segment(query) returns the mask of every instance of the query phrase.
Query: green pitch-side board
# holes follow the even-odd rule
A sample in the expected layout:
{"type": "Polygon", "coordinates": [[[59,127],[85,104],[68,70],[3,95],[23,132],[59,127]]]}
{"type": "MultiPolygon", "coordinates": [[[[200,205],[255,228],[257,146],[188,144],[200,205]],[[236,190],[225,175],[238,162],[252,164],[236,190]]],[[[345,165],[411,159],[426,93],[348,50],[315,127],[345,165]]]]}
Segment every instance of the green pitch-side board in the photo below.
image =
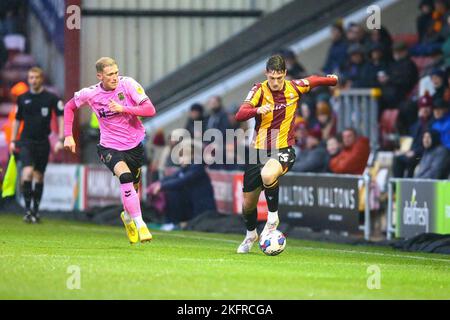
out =
{"type": "Polygon", "coordinates": [[[450,234],[450,181],[445,181],[437,183],[436,192],[436,212],[437,216],[436,223],[436,232],[443,234],[450,234]]]}
{"type": "Polygon", "coordinates": [[[396,236],[403,238],[410,238],[422,233],[427,233],[450,234],[450,182],[446,180],[444,181],[421,181],[405,180],[396,182],[396,236]]]}

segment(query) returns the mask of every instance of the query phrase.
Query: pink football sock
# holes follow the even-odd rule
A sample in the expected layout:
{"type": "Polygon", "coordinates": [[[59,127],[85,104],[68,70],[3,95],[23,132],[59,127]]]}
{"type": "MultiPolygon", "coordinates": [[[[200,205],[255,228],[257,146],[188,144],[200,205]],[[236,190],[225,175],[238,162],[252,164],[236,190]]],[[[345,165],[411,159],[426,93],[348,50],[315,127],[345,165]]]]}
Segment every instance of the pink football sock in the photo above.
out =
{"type": "Polygon", "coordinates": [[[133,186],[133,183],[125,183],[127,184],[122,184],[120,185],[122,200],[124,207],[129,214],[132,219],[136,218],[141,216],[142,215],[141,211],[139,198],[133,186]]]}

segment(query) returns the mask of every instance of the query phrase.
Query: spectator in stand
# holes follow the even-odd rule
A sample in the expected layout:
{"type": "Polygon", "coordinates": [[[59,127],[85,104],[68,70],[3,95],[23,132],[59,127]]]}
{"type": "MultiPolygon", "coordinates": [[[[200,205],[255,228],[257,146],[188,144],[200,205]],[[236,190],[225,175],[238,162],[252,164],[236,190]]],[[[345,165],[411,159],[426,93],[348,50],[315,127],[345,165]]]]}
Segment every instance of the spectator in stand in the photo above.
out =
{"type": "Polygon", "coordinates": [[[367,51],[371,50],[374,46],[375,45],[382,50],[382,55],[387,61],[392,60],[392,47],[393,41],[391,36],[388,30],[383,26],[382,25],[380,29],[373,29],[370,33],[370,39],[369,43],[367,47],[367,51]]]}
{"type": "Polygon", "coordinates": [[[448,175],[449,153],[448,149],[441,145],[440,136],[439,132],[433,130],[429,130],[424,133],[423,138],[423,143],[424,153],[422,158],[418,166],[418,170],[414,177],[424,179],[446,179],[448,175]]]}
{"type": "Polygon", "coordinates": [[[8,59],[8,52],[5,46],[3,39],[3,38],[0,34],[0,70],[2,70],[8,59]]]}
{"type": "Polygon", "coordinates": [[[293,51],[289,49],[284,49],[279,53],[285,60],[287,71],[287,79],[300,79],[307,76],[306,71],[303,66],[299,62],[293,51]]]}
{"type": "Polygon", "coordinates": [[[347,63],[343,68],[342,73],[345,88],[362,88],[367,87],[368,82],[367,80],[368,66],[365,60],[365,55],[364,48],[360,43],[355,43],[350,46],[348,50],[349,61],[347,63]]]}
{"type": "Polygon", "coordinates": [[[385,56],[385,51],[382,44],[378,43],[372,43],[369,48],[369,59],[366,77],[367,77],[367,85],[370,87],[380,87],[380,84],[378,80],[379,73],[382,72],[386,73],[390,66],[391,60],[385,56]]]}
{"type": "Polygon", "coordinates": [[[417,19],[416,26],[417,24],[417,31],[419,39],[419,42],[422,43],[425,36],[429,29],[430,28],[428,27],[433,25],[433,16],[432,16],[434,9],[434,4],[433,0],[421,0],[419,7],[421,13],[417,19]]]}
{"type": "Polygon", "coordinates": [[[185,226],[187,222],[198,215],[208,211],[212,211],[216,210],[213,187],[203,164],[193,164],[193,152],[190,154],[183,154],[180,158],[180,169],[172,175],[152,184],[150,188],[152,194],[155,195],[163,191],[166,197],[166,223],[161,230],[170,231],[185,226]]]}
{"type": "Polygon", "coordinates": [[[442,44],[446,39],[448,35],[448,7],[447,0],[435,0],[434,9],[432,16],[432,20],[426,25],[424,25],[425,31],[423,35],[419,44],[413,48],[412,53],[414,55],[423,55],[428,56],[433,51],[437,49],[442,47],[442,44]]]}
{"type": "Polygon", "coordinates": [[[8,34],[20,33],[24,33],[25,31],[24,29],[26,24],[24,22],[25,18],[25,14],[24,9],[26,1],[24,0],[2,0],[0,3],[0,36],[8,34]]]}
{"type": "Polygon", "coordinates": [[[231,129],[232,127],[229,121],[228,115],[224,109],[222,99],[220,96],[213,96],[208,99],[206,106],[210,113],[209,117],[206,122],[206,129],[216,129],[220,131],[225,138],[226,129],[231,129]]]}
{"type": "Polygon", "coordinates": [[[445,77],[445,73],[443,70],[439,69],[435,69],[431,74],[431,81],[433,85],[434,92],[432,96],[433,100],[440,100],[444,98],[444,94],[446,89],[445,77]]]}
{"type": "Polygon", "coordinates": [[[295,139],[296,143],[294,147],[297,155],[301,153],[302,151],[306,149],[306,141],[308,133],[307,126],[305,121],[300,121],[295,125],[294,129],[295,139]]]}
{"type": "Polygon", "coordinates": [[[433,29],[436,33],[440,33],[446,22],[445,20],[446,16],[446,14],[448,11],[448,5],[447,0],[435,0],[434,3],[434,10],[432,14],[433,24],[433,29]]]}
{"type": "Polygon", "coordinates": [[[450,68],[449,66],[446,70],[446,88],[444,92],[443,98],[446,102],[450,102],[450,68]]]}
{"type": "Polygon", "coordinates": [[[340,68],[344,65],[347,58],[348,43],[345,38],[344,30],[342,25],[342,21],[338,21],[332,26],[331,31],[331,35],[332,43],[330,48],[329,48],[325,64],[322,69],[325,74],[337,74],[341,72],[340,68]]]}
{"type": "Polygon", "coordinates": [[[402,42],[394,43],[394,60],[391,64],[387,74],[379,75],[378,80],[380,82],[382,93],[380,100],[381,109],[385,109],[398,108],[415,86],[418,80],[418,70],[416,64],[411,60],[406,43],[402,42]]]}
{"type": "Polygon", "coordinates": [[[435,119],[433,123],[432,128],[440,133],[441,142],[446,148],[450,150],[450,120],[449,103],[442,99],[435,102],[433,112],[435,119]]]}
{"type": "Polygon", "coordinates": [[[446,22],[447,22],[445,27],[442,32],[442,36],[444,40],[444,41],[441,48],[443,56],[443,66],[446,68],[450,67],[450,13],[448,14],[447,15],[446,22]]]}
{"type": "MultiPolygon", "coordinates": [[[[339,154],[342,148],[342,143],[340,134],[335,136],[331,137],[326,141],[326,147],[328,155],[330,159],[330,160],[339,154]]],[[[328,171],[332,171],[329,169],[328,167],[328,171]]]]}
{"type": "Polygon", "coordinates": [[[221,146],[216,140],[212,142],[209,147],[215,150],[221,150],[223,156],[221,160],[217,159],[220,163],[214,162],[211,167],[217,169],[221,168],[226,169],[227,165],[226,164],[226,129],[232,129],[232,124],[230,123],[228,114],[226,113],[224,109],[222,100],[220,96],[213,96],[208,99],[206,106],[210,113],[210,115],[207,121],[206,129],[209,130],[214,129],[219,130],[223,138],[221,146]]]}
{"type": "Polygon", "coordinates": [[[315,173],[326,172],[328,168],[328,155],[326,149],[321,145],[322,133],[319,128],[309,130],[307,135],[306,142],[306,149],[298,154],[296,158],[296,161],[292,167],[292,171],[297,172],[311,172],[315,173]]]}
{"type": "Polygon", "coordinates": [[[204,115],[204,109],[202,105],[197,103],[195,103],[191,106],[190,110],[189,117],[186,124],[185,129],[189,131],[191,138],[196,139],[202,140],[203,134],[206,129],[206,123],[204,115]]]}
{"type": "MultiPolygon", "coordinates": [[[[4,132],[7,145],[11,144],[12,138],[12,130],[16,115],[17,111],[17,100],[19,96],[27,92],[29,89],[28,85],[24,82],[18,82],[11,88],[10,93],[10,98],[12,103],[14,104],[10,111],[8,115],[8,121],[4,124],[2,129],[4,132]]],[[[21,121],[19,126],[17,138],[18,140],[20,137],[20,135],[23,130],[23,121],[21,121]]]]}
{"type": "Polygon", "coordinates": [[[431,96],[427,94],[419,99],[418,104],[418,121],[410,127],[410,135],[413,139],[413,141],[410,149],[406,152],[396,151],[393,166],[393,175],[397,178],[404,178],[406,173],[406,177],[409,178],[413,177],[414,171],[423,154],[423,134],[430,129],[433,121],[432,113],[433,103],[431,96]]]}
{"type": "Polygon", "coordinates": [[[369,40],[366,32],[362,25],[353,22],[348,25],[346,32],[347,41],[349,42],[349,46],[350,46],[354,44],[359,44],[364,47],[366,46],[369,40]]]}
{"type": "Polygon", "coordinates": [[[306,123],[306,127],[307,129],[312,128],[318,125],[318,122],[315,116],[315,110],[313,102],[314,102],[313,99],[303,99],[305,100],[301,102],[300,109],[300,114],[303,119],[306,123]]]}
{"type": "Polygon", "coordinates": [[[348,174],[361,175],[364,171],[366,167],[370,152],[369,140],[365,137],[359,136],[354,128],[348,128],[342,132],[342,141],[343,147],[340,153],[330,160],[330,168],[333,173],[342,174],[348,174]]]}
{"type": "Polygon", "coordinates": [[[336,117],[332,111],[331,107],[328,101],[324,100],[319,100],[316,105],[316,115],[318,122],[317,128],[319,128],[321,132],[321,139],[327,140],[327,139],[336,134],[336,117]]]}

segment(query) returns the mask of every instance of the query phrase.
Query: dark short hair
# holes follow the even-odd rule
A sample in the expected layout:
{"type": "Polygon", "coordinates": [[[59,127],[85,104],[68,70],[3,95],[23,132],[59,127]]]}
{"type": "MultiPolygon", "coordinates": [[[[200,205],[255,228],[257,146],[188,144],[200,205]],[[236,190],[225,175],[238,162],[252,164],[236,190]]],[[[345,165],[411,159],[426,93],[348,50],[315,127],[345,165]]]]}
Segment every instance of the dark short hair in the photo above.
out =
{"type": "Polygon", "coordinates": [[[344,129],[341,133],[341,134],[346,131],[351,131],[357,138],[358,134],[358,133],[356,129],[352,127],[348,127],[344,129]]]}
{"type": "Polygon", "coordinates": [[[268,72],[272,71],[279,72],[284,72],[287,70],[285,61],[283,57],[280,55],[279,54],[271,56],[267,62],[266,67],[266,71],[268,72]]]}

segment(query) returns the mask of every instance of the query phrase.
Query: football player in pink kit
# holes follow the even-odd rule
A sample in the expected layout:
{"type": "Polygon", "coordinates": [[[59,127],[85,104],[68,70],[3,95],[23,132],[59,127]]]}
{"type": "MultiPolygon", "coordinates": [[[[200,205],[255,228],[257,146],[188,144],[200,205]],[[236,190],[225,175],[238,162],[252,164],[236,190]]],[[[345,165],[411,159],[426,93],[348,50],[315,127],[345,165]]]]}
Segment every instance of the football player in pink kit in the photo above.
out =
{"type": "Polygon", "coordinates": [[[76,92],[73,98],[66,104],[64,109],[65,135],[64,147],[75,154],[76,146],[72,133],[72,127],[75,110],[84,105],[89,105],[96,114],[99,120],[100,134],[100,143],[97,147],[100,159],[120,180],[121,197],[124,208],[121,217],[126,229],[128,237],[131,243],[151,241],[152,236],[142,218],[139,197],[137,192],[140,180],[140,169],[143,163],[144,150],[142,142],[146,132],[138,117],[153,117],[156,112],[152,103],[140,84],[130,77],[119,76],[118,66],[112,58],[104,57],[96,62],[97,78],[101,81],[95,85],[76,92]]]}

